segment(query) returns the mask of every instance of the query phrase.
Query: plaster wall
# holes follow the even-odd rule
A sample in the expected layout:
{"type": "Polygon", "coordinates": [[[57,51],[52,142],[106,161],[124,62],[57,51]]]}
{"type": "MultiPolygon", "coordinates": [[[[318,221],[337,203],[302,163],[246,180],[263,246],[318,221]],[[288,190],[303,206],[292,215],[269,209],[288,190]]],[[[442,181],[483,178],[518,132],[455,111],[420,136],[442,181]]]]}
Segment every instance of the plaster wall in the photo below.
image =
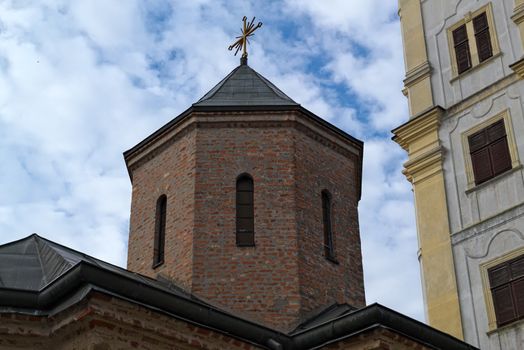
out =
{"type": "Polygon", "coordinates": [[[422,4],[426,42],[431,70],[431,83],[434,101],[445,109],[439,129],[439,138],[443,151],[443,169],[453,257],[458,289],[462,322],[465,341],[485,349],[521,349],[524,343],[524,322],[517,322],[498,329],[489,318],[490,310],[490,291],[482,277],[482,266],[524,247],[524,173],[520,159],[524,152],[524,114],[523,109],[524,83],[509,66],[523,57],[523,47],[518,27],[511,18],[515,5],[513,1],[439,1],[425,0],[422,4]],[[509,143],[513,143],[512,169],[480,185],[472,183],[467,164],[469,157],[465,144],[465,134],[470,130],[504,113],[508,116],[505,120],[509,143]],[[453,72],[452,61],[447,29],[484,6],[490,6],[492,10],[494,29],[500,49],[493,57],[463,73],[458,77],[453,72]]]}
{"type": "Polygon", "coordinates": [[[464,335],[467,342],[486,350],[503,349],[522,349],[524,345],[524,321],[519,321],[500,328],[490,327],[489,312],[489,290],[482,280],[482,265],[515,251],[524,250],[524,204],[521,205],[468,229],[462,231],[453,235],[452,240],[460,302],[464,329],[464,335]]]}
{"type": "Polygon", "coordinates": [[[518,26],[510,18],[513,12],[514,4],[512,0],[497,1],[475,0],[451,0],[447,1],[435,0],[422,0],[422,10],[424,22],[424,29],[429,62],[431,67],[431,84],[434,103],[447,109],[494,83],[513,73],[509,66],[523,56],[524,52],[518,26]],[[458,78],[454,76],[452,69],[452,60],[448,38],[448,29],[465,18],[468,14],[490,4],[492,9],[495,31],[500,49],[500,53],[466,72],[462,73],[458,78]]]}

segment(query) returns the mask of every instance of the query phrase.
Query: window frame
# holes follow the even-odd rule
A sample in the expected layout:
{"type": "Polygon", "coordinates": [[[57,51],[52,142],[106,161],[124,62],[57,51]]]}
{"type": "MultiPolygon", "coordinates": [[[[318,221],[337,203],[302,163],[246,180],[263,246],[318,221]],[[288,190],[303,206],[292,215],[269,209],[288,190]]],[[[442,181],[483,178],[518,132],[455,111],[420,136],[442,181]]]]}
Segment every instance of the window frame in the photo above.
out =
{"type": "Polygon", "coordinates": [[[152,269],[156,268],[164,264],[165,258],[165,246],[167,214],[167,194],[163,194],[158,197],[156,202],[155,219],[155,226],[153,246],[153,258],[152,269]]]}
{"type": "Polygon", "coordinates": [[[447,28],[447,34],[449,55],[451,59],[452,81],[456,78],[461,77],[472,71],[477,67],[489,62],[500,55],[500,49],[493,17],[492,3],[491,2],[473,12],[468,12],[464,17],[464,18],[447,28]],[[487,19],[492,55],[480,62],[476,34],[473,25],[473,19],[482,14],[485,13],[487,19]],[[465,25],[467,34],[470,57],[470,67],[464,71],[458,73],[458,66],[453,35],[453,31],[462,26],[465,25]]]}
{"type": "Polygon", "coordinates": [[[488,321],[488,333],[495,331],[500,328],[513,324],[515,322],[522,322],[524,318],[517,319],[500,326],[497,325],[494,303],[491,288],[488,271],[490,269],[501,265],[524,255],[524,247],[521,247],[509,252],[504,255],[483,263],[479,266],[486,309],[488,321]]]}
{"type": "Polygon", "coordinates": [[[243,173],[236,177],[235,188],[235,235],[236,245],[239,247],[255,247],[255,218],[254,183],[254,179],[249,173],[243,173]],[[244,232],[240,232],[239,226],[239,219],[242,217],[239,217],[239,205],[243,205],[245,206],[250,204],[239,204],[239,193],[251,193],[251,205],[250,209],[251,213],[251,225],[252,229],[244,232]],[[244,190],[240,191],[239,188],[240,181],[244,179],[250,180],[251,190],[244,190]],[[251,237],[244,242],[243,239],[239,239],[239,236],[244,235],[251,235],[251,237]]]}
{"type": "Polygon", "coordinates": [[[324,256],[328,260],[335,263],[339,263],[338,262],[335,256],[334,236],[333,229],[333,197],[330,192],[326,189],[321,191],[322,217],[323,239],[324,256]]]}
{"type": "Polygon", "coordinates": [[[461,134],[463,154],[465,166],[465,170],[467,183],[466,190],[468,192],[493,180],[521,166],[518,155],[516,142],[515,141],[511,117],[508,109],[503,111],[469,129],[461,134]],[[501,120],[503,119],[506,133],[506,137],[511,163],[511,169],[496,175],[479,184],[476,185],[473,168],[473,164],[470,153],[469,138],[472,135],[488,127],[501,120]]]}

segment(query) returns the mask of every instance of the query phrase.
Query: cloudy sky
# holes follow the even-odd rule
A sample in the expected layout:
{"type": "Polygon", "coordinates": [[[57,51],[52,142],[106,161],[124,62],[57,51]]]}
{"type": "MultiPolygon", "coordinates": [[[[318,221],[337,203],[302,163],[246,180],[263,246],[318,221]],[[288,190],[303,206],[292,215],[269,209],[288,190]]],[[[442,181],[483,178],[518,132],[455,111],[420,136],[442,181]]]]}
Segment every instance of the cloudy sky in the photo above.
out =
{"type": "Polygon", "coordinates": [[[125,266],[131,189],[122,153],[183,111],[238,65],[239,59],[226,49],[238,34],[243,16],[255,16],[264,23],[252,40],[249,64],[303,106],[365,142],[363,194],[359,207],[367,303],[378,302],[420,320],[424,319],[418,264],[414,210],[410,186],[401,173],[406,154],[390,139],[390,130],[407,120],[407,102],[401,93],[404,70],[396,1],[373,0],[283,1],[194,0],[190,1],[144,0],[0,0],[0,244],[35,233],[121,266],[125,266]]]}

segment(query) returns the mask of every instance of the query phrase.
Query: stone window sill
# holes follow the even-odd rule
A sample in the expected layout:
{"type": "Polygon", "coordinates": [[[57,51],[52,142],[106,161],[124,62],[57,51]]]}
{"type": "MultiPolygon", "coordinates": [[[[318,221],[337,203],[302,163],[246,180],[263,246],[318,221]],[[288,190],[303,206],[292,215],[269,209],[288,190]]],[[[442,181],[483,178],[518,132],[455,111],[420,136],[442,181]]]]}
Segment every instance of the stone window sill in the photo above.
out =
{"type": "Polygon", "coordinates": [[[497,328],[492,329],[485,333],[489,336],[513,328],[522,323],[524,323],[524,319],[519,319],[504,325],[497,328]]]}
{"type": "Polygon", "coordinates": [[[474,185],[466,190],[464,193],[469,194],[483,188],[488,186],[498,181],[503,178],[508,176],[516,172],[521,170],[523,168],[522,164],[519,164],[511,169],[504,172],[482,183],[478,185],[474,185]]]}
{"type": "Polygon", "coordinates": [[[460,79],[464,77],[469,75],[473,72],[478,70],[479,68],[484,66],[497,59],[497,58],[502,56],[502,52],[499,52],[482,62],[459,74],[452,77],[449,82],[451,84],[460,79]]]}

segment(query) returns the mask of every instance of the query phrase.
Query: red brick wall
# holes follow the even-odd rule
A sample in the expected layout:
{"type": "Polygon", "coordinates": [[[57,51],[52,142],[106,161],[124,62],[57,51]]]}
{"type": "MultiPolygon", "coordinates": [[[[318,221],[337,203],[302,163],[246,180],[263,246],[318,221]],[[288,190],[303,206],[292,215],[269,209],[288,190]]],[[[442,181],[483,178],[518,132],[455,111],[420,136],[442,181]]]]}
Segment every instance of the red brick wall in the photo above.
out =
{"type": "Polygon", "coordinates": [[[298,319],[299,306],[298,272],[294,201],[293,129],[286,127],[230,127],[223,125],[199,128],[197,139],[197,168],[195,216],[193,293],[212,300],[241,314],[275,327],[286,329],[298,319]],[[235,240],[235,194],[236,178],[243,173],[249,173],[254,179],[255,247],[237,247],[235,240]]]}
{"type": "Polygon", "coordinates": [[[359,350],[363,349],[370,350],[427,350],[434,349],[429,347],[393,331],[383,328],[375,328],[375,329],[351,336],[345,339],[339,340],[331,344],[325,346],[321,349],[344,350],[359,350]]]}
{"type": "Polygon", "coordinates": [[[345,155],[301,132],[296,132],[296,145],[295,149],[296,165],[296,175],[297,223],[300,252],[300,290],[303,303],[301,311],[303,315],[312,310],[335,302],[346,303],[358,307],[365,307],[361,253],[358,218],[358,204],[357,193],[358,185],[355,181],[355,173],[358,163],[357,156],[345,155]],[[338,264],[326,259],[324,252],[324,238],[321,193],[324,189],[330,192],[332,199],[332,227],[335,257],[338,264]]]}
{"type": "MultiPolygon", "coordinates": [[[[164,145],[131,166],[133,177],[133,192],[129,246],[128,269],[154,277],[159,272],[169,276],[198,297],[241,315],[282,330],[291,330],[311,311],[336,302],[364,306],[364,297],[357,208],[356,156],[336,143],[343,143],[323,127],[313,126],[315,133],[294,119],[304,117],[294,113],[237,113],[193,116],[193,122],[178,135],[174,132],[164,139],[164,145]],[[254,178],[255,247],[237,247],[235,240],[235,187],[237,176],[247,172],[254,178]],[[166,263],[157,269],[152,269],[156,200],[162,193],[167,195],[166,263]],[[333,196],[333,225],[335,252],[339,262],[338,266],[324,259],[320,192],[327,188],[333,196]]],[[[156,142],[154,148],[163,143],[156,142]]]]}
{"type": "Polygon", "coordinates": [[[196,131],[194,127],[185,130],[158,150],[143,163],[132,171],[133,182],[127,269],[152,277],[160,273],[170,276],[180,285],[189,290],[191,285],[192,271],[194,192],[195,170],[196,131]],[[157,268],[152,269],[153,259],[156,205],[158,198],[163,194],[167,195],[165,246],[165,263],[157,268]]]}
{"type": "Polygon", "coordinates": [[[170,349],[191,350],[195,349],[220,350],[224,349],[247,350],[255,350],[261,348],[244,341],[219,332],[192,324],[120,299],[111,297],[98,293],[94,293],[84,301],[51,317],[38,317],[13,314],[0,315],[0,350],[112,350],[119,349],[166,350],[170,349]]]}

